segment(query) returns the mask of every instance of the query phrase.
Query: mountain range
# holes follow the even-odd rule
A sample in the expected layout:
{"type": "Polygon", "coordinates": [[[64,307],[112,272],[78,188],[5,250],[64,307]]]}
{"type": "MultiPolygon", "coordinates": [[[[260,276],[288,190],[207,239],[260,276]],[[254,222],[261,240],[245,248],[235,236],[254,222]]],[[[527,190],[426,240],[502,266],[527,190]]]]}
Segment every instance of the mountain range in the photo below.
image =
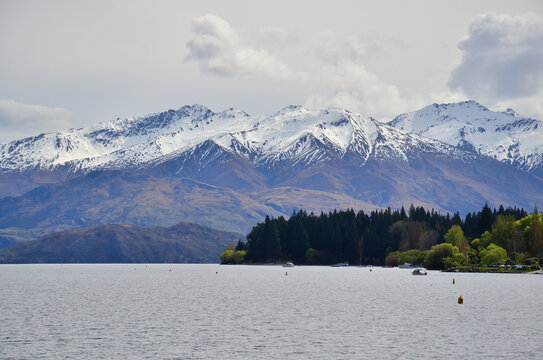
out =
{"type": "Polygon", "coordinates": [[[0,238],[21,240],[32,238],[56,231],[116,222],[145,226],[171,226],[180,221],[189,221],[224,230],[245,233],[266,215],[285,216],[300,208],[315,212],[349,208],[369,210],[389,206],[398,208],[413,203],[438,210],[464,213],[479,208],[487,201],[490,205],[519,206],[529,209],[543,201],[543,133],[541,121],[520,117],[512,111],[494,112],[474,101],[450,104],[434,104],[415,112],[400,115],[388,123],[342,109],[309,110],[299,106],[288,106],[269,116],[251,116],[241,110],[233,108],[217,113],[202,105],[186,106],[152,115],[111,121],[89,127],[39,135],[0,145],[0,238]]]}

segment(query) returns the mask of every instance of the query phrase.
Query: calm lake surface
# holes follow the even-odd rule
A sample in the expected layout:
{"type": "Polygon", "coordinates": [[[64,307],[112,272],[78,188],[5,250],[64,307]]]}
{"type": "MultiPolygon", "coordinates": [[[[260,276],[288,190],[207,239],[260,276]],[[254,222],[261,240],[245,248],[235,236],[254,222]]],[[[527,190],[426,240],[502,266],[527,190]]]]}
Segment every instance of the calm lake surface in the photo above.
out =
{"type": "Polygon", "coordinates": [[[427,276],[412,276],[409,269],[358,268],[254,266],[122,264],[118,265],[0,265],[0,358],[5,359],[135,359],[286,359],[543,359],[543,276],[524,274],[455,274],[430,271],[427,276]],[[464,299],[464,305],[456,304],[460,294],[464,299]]]}

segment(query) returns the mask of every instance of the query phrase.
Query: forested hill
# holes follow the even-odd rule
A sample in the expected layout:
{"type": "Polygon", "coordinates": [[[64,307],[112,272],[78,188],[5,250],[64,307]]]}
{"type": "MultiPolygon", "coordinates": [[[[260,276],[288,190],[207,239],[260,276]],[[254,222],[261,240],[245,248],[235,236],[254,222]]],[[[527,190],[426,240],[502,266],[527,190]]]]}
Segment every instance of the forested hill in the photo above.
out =
{"type": "Polygon", "coordinates": [[[219,259],[219,255],[226,245],[234,242],[244,236],[235,233],[219,231],[196,224],[186,223],[180,223],[171,227],[145,227],[122,224],[114,224],[102,225],[86,229],[71,230],[50,234],[33,241],[28,241],[7,249],[0,251],[0,263],[167,263],[216,263],[219,259]]]}
{"type": "Polygon", "coordinates": [[[445,235],[453,225],[460,225],[467,240],[474,239],[491,230],[493,223],[500,217],[517,220],[527,216],[527,211],[519,208],[501,208],[492,210],[486,205],[478,212],[469,213],[463,220],[459,214],[441,214],[433,210],[429,211],[421,207],[416,207],[412,205],[409,210],[377,210],[370,213],[349,211],[336,211],[319,215],[309,214],[302,210],[291,216],[287,221],[284,217],[274,218],[267,217],[263,223],[257,224],[247,236],[247,243],[238,243],[236,250],[246,250],[245,262],[264,262],[284,260],[291,260],[297,263],[316,264],[328,264],[347,261],[351,264],[384,264],[386,256],[392,252],[414,249],[427,250],[437,244],[444,242],[445,235]]]}

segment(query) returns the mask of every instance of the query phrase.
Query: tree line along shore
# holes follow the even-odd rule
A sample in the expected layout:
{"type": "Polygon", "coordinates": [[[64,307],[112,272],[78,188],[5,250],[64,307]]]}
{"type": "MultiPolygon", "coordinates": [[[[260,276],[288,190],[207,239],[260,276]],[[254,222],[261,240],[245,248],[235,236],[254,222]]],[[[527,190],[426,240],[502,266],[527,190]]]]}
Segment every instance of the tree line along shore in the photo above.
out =
{"type": "Polygon", "coordinates": [[[349,210],[324,213],[318,215],[301,210],[292,214],[288,220],[283,217],[274,218],[266,217],[264,221],[255,225],[246,237],[246,241],[239,240],[236,245],[229,245],[220,257],[222,264],[261,263],[277,263],[291,261],[297,264],[316,265],[326,265],[343,262],[353,265],[374,265],[395,266],[406,263],[416,265],[423,265],[428,268],[452,271],[517,272],[538,270],[543,256],[543,214],[539,214],[536,206],[531,214],[521,208],[513,207],[492,209],[486,203],[479,212],[468,213],[463,219],[458,212],[445,214],[411,205],[407,212],[403,207],[399,210],[383,209],[369,212],[349,210]]]}

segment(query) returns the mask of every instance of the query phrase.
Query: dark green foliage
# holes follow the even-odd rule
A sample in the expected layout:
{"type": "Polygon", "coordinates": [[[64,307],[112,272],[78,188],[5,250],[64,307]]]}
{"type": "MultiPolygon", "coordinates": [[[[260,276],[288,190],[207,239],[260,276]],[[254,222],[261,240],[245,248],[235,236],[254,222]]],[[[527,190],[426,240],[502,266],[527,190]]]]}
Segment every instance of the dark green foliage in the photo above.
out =
{"type": "MultiPolygon", "coordinates": [[[[469,252],[468,242],[475,236],[481,237],[481,229],[491,229],[500,218],[519,220],[527,215],[525,209],[501,207],[493,212],[486,203],[480,212],[467,213],[464,222],[457,212],[451,217],[449,213],[441,214],[433,210],[429,211],[421,207],[410,206],[407,214],[404,209],[398,210],[385,209],[373,211],[369,214],[362,211],[356,213],[352,210],[323,213],[319,215],[309,214],[302,210],[292,214],[288,221],[281,217],[275,219],[267,217],[264,223],[257,224],[247,237],[248,243],[239,249],[247,249],[247,262],[261,262],[281,260],[292,260],[298,263],[309,263],[328,264],[346,261],[352,264],[385,264],[386,255],[399,250],[404,251],[412,249],[427,250],[436,245],[444,242],[444,235],[455,225],[459,226],[464,233],[466,244],[461,245],[465,252],[469,252]],[[307,252],[310,248],[311,261],[307,259],[307,252]]],[[[522,245],[519,240],[514,245],[522,249],[522,245]]]]}
{"type": "Polygon", "coordinates": [[[288,221],[281,217],[275,219],[267,217],[264,223],[257,224],[247,236],[248,242],[241,250],[248,249],[246,260],[250,262],[263,262],[283,260],[291,260],[297,263],[328,264],[347,261],[351,264],[370,264],[380,265],[385,264],[385,259],[391,252],[415,249],[423,251],[431,249],[435,245],[444,242],[444,237],[454,224],[459,226],[464,233],[465,238],[461,244],[462,250],[466,255],[469,250],[468,241],[479,235],[480,229],[490,229],[497,218],[506,216],[516,220],[527,213],[522,209],[500,207],[498,211],[493,211],[485,204],[481,212],[468,213],[463,222],[458,212],[451,217],[448,213],[444,214],[411,205],[407,213],[403,208],[399,210],[383,209],[366,213],[362,211],[356,213],[352,210],[323,213],[319,215],[309,214],[302,210],[292,214],[288,221]]]}
{"type": "Polygon", "coordinates": [[[238,239],[238,241],[236,245],[234,250],[237,251],[241,251],[246,250],[244,251],[248,250],[248,248],[247,243],[244,242],[240,239],[238,239]]]}
{"type": "Polygon", "coordinates": [[[265,225],[261,223],[257,224],[247,236],[247,246],[248,252],[246,256],[246,259],[253,262],[264,262],[266,257],[265,250],[264,235],[264,231],[265,225]]]}
{"type": "Polygon", "coordinates": [[[272,221],[266,216],[264,231],[264,241],[265,253],[268,260],[274,261],[280,257],[281,253],[281,247],[279,235],[276,224],[276,221],[272,221]]]}
{"type": "Polygon", "coordinates": [[[492,213],[491,209],[489,208],[487,204],[485,204],[479,216],[478,223],[478,233],[481,234],[487,231],[491,230],[491,226],[493,222],[493,218],[495,213],[492,213]]]}
{"type": "Polygon", "coordinates": [[[305,262],[306,257],[306,253],[309,247],[309,237],[307,232],[301,221],[302,216],[294,216],[289,220],[287,234],[290,243],[292,247],[292,257],[293,261],[298,262],[305,262]]]}

